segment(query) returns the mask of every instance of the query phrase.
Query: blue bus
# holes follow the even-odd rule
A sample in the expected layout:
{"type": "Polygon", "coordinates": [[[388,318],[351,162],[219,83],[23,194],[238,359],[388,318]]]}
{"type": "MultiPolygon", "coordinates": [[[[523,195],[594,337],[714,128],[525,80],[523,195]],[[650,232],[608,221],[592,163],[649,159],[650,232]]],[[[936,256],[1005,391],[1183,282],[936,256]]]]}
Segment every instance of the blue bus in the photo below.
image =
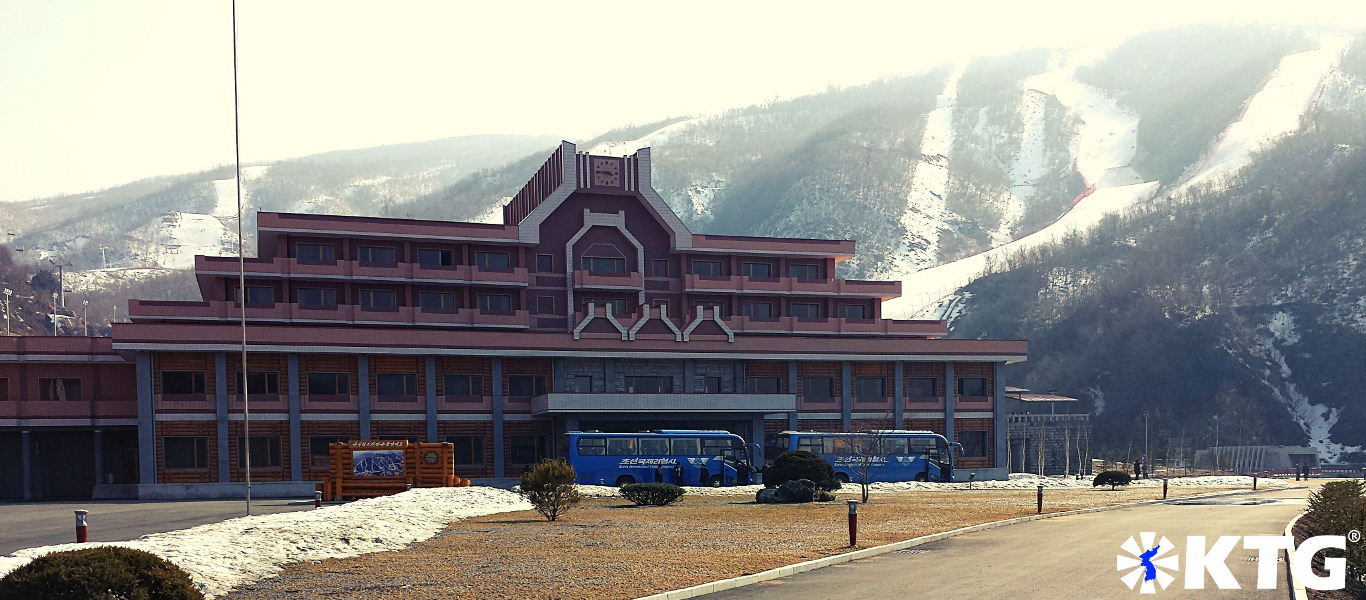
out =
{"type": "Polygon", "coordinates": [[[740,436],[720,430],[658,430],[650,432],[628,433],[568,432],[569,446],[567,461],[575,470],[579,484],[620,486],[633,483],[663,482],[681,485],[718,487],[751,484],[755,471],[749,451],[760,448],[755,444],[747,445],[740,436]]]}
{"type": "Polygon", "coordinates": [[[929,481],[952,481],[954,448],[961,452],[961,445],[948,443],[944,436],[928,431],[894,430],[882,430],[857,433],[834,433],[785,431],[776,435],[769,453],[776,454],[791,450],[806,450],[820,456],[833,466],[837,478],[843,483],[861,483],[866,470],[868,482],[929,481]]]}

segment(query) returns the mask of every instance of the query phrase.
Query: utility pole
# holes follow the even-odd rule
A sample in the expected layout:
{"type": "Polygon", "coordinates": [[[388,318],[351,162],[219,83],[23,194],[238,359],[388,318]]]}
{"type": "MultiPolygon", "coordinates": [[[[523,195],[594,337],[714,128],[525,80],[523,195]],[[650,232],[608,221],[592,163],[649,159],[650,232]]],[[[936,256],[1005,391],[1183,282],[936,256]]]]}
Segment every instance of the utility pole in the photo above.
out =
{"type": "Polygon", "coordinates": [[[102,257],[102,269],[108,269],[107,262],[107,257],[106,252],[109,248],[106,246],[101,246],[100,249],[102,257]]]}
{"type": "Polygon", "coordinates": [[[7,336],[11,336],[10,315],[10,305],[12,300],[13,290],[8,288],[4,288],[3,293],[5,297],[5,328],[6,326],[5,335],[7,336]]]}
{"type": "Polygon", "coordinates": [[[89,337],[88,314],[88,306],[89,302],[87,298],[87,300],[82,300],[83,312],[83,319],[84,333],[85,337],[89,337]]]}
{"type": "Polygon", "coordinates": [[[116,304],[112,306],[113,312],[113,318],[111,322],[111,325],[118,322],[117,321],[118,305],[116,304]]]}
{"type": "Polygon", "coordinates": [[[59,272],[59,281],[60,303],[61,308],[65,309],[64,295],[65,291],[64,286],[64,270],[62,264],[56,264],[59,272]]]}
{"type": "Polygon", "coordinates": [[[1145,425],[1144,432],[1144,445],[1145,467],[1145,471],[1150,468],[1152,458],[1149,452],[1149,438],[1148,434],[1149,430],[1148,423],[1149,425],[1149,413],[1145,411],[1144,414],[1145,425]]]}
{"type": "Polygon", "coordinates": [[[57,311],[58,293],[56,292],[52,292],[52,314],[53,332],[54,336],[59,335],[58,323],[59,324],[57,311]]]}
{"type": "Polygon", "coordinates": [[[1214,451],[1215,457],[1214,455],[1215,461],[1214,460],[1216,474],[1219,470],[1219,418],[1217,415],[1213,417],[1216,428],[1216,435],[1214,451]]]}

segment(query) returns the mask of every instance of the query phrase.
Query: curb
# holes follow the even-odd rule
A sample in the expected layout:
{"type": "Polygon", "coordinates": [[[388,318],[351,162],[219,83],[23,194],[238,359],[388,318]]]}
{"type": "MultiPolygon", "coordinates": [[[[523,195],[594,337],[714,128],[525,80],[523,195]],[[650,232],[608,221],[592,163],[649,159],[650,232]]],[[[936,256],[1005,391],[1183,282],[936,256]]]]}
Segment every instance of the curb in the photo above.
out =
{"type": "MultiPolygon", "coordinates": [[[[1293,573],[1293,566],[1295,558],[1295,545],[1292,543],[1291,547],[1286,550],[1286,566],[1287,570],[1286,575],[1290,590],[1290,596],[1292,600],[1307,600],[1307,592],[1305,586],[1301,583],[1294,580],[1293,573]]],[[[1284,536],[1290,536],[1293,542],[1294,538],[1293,529],[1295,525],[1307,512],[1302,512],[1289,522],[1284,531],[1284,536]]]]}
{"type": "Polygon", "coordinates": [[[1187,500],[1296,489],[1300,487],[1253,490],[1235,490],[1160,500],[1152,500],[1116,505],[1086,508],[1038,515],[1030,515],[968,526],[952,530],[850,552],[797,563],[743,576],[711,582],[636,598],[635,600],[680,600],[741,587],[817,569],[828,566],[871,557],[921,545],[964,534],[1027,522],[1063,516],[1100,512],[1187,500]]]}

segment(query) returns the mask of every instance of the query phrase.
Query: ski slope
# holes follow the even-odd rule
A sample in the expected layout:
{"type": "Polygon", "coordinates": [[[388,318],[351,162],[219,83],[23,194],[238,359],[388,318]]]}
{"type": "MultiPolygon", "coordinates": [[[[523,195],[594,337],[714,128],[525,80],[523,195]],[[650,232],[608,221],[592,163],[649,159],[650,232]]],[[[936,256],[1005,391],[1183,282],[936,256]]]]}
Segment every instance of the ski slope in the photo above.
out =
{"type": "Polygon", "coordinates": [[[944,89],[936,100],[936,108],[927,115],[920,148],[920,159],[913,162],[910,177],[912,183],[900,221],[904,232],[901,249],[892,260],[892,266],[886,277],[903,278],[936,261],[939,251],[939,243],[947,209],[945,201],[949,178],[948,164],[954,140],[952,124],[957,98],[958,83],[966,66],[960,64],[947,79],[944,89]]]}

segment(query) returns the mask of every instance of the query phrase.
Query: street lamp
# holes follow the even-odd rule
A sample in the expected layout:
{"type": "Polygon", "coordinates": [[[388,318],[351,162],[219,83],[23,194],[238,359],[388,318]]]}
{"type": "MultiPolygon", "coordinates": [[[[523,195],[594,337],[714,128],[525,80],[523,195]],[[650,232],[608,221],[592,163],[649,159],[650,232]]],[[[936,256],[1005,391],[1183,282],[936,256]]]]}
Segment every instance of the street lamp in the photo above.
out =
{"type": "Polygon", "coordinates": [[[53,332],[54,336],[59,335],[58,325],[59,323],[57,309],[58,292],[52,292],[52,314],[53,332]]]}
{"type": "Polygon", "coordinates": [[[87,298],[87,300],[82,300],[83,312],[83,317],[84,335],[89,338],[88,315],[88,306],[89,302],[87,298]]]}
{"type": "Polygon", "coordinates": [[[1216,427],[1215,452],[1215,467],[1216,473],[1219,472],[1219,418],[1216,414],[1213,418],[1216,427]]]}
{"type": "Polygon", "coordinates": [[[13,290],[6,287],[3,291],[5,298],[5,320],[6,328],[5,335],[7,336],[11,335],[10,318],[10,306],[13,294],[13,290]]]}

